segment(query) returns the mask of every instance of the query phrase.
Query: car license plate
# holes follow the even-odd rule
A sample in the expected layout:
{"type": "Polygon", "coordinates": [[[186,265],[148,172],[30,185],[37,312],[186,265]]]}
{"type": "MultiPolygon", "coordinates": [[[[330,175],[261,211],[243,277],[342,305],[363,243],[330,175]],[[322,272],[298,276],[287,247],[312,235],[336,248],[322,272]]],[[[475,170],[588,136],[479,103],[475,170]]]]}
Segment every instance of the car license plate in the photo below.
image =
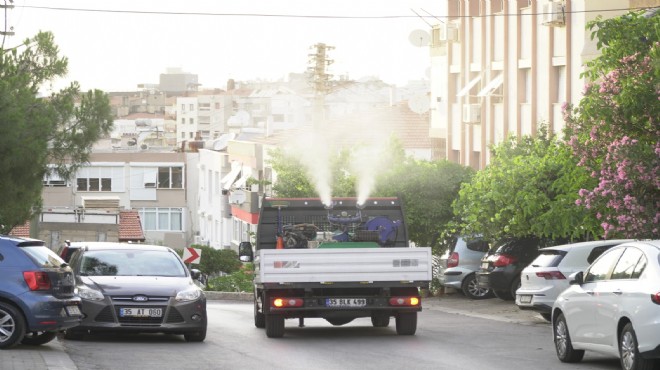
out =
{"type": "Polygon", "coordinates": [[[162,308],[120,308],[120,317],[162,317],[162,308]]]}
{"type": "Polygon", "coordinates": [[[326,307],[363,307],[367,305],[367,300],[364,298],[336,298],[332,299],[326,299],[326,307]]]}
{"type": "Polygon", "coordinates": [[[69,316],[80,316],[81,314],[81,312],[78,306],[74,305],[70,306],[65,306],[66,311],[69,316]]]}
{"type": "Polygon", "coordinates": [[[530,295],[521,295],[520,298],[520,303],[531,303],[532,299],[532,296],[530,295]]]}
{"type": "Polygon", "coordinates": [[[489,268],[489,264],[488,262],[484,262],[481,264],[481,268],[483,269],[487,269],[489,268]]]}

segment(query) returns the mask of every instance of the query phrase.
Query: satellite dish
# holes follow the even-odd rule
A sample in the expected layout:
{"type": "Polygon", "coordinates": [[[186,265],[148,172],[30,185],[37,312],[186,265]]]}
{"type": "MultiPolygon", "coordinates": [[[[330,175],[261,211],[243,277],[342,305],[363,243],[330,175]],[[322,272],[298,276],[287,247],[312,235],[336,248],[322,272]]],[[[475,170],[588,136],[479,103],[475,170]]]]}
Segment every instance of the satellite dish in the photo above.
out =
{"type": "Polygon", "coordinates": [[[423,30],[419,29],[411,32],[409,36],[409,40],[411,44],[417,47],[424,47],[429,45],[431,38],[430,39],[430,34],[423,30]]]}
{"type": "Polygon", "coordinates": [[[228,144],[228,142],[235,139],[236,135],[235,133],[227,133],[229,134],[224,134],[214,141],[212,146],[214,151],[221,151],[227,148],[228,144]]]}
{"type": "Polygon", "coordinates": [[[411,97],[408,101],[408,107],[414,112],[420,114],[427,112],[430,108],[430,98],[425,94],[418,94],[411,97]]]}

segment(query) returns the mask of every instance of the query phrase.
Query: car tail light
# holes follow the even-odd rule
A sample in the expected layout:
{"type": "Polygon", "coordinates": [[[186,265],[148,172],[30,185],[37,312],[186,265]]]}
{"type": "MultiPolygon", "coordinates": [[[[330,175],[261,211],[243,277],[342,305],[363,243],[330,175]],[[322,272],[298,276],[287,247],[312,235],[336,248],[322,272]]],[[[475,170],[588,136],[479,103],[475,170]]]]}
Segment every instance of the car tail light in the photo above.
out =
{"type": "Polygon", "coordinates": [[[421,303],[421,299],[418,297],[391,297],[389,300],[389,304],[392,306],[419,306],[421,303]]]}
{"type": "Polygon", "coordinates": [[[450,268],[458,266],[459,262],[459,254],[456,252],[452,252],[449,256],[448,260],[447,261],[447,267],[450,268]]]}
{"type": "Polygon", "coordinates": [[[499,255],[497,259],[493,262],[493,266],[496,267],[504,267],[513,264],[517,262],[517,258],[513,256],[502,254],[503,255],[499,255]]]}
{"type": "Polygon", "coordinates": [[[23,274],[25,280],[30,290],[34,291],[37,290],[47,290],[51,289],[51,282],[49,277],[46,272],[36,271],[24,271],[23,274]]]}
{"type": "Polygon", "coordinates": [[[275,308],[296,307],[302,307],[304,303],[304,300],[300,298],[283,297],[281,298],[274,298],[271,302],[271,306],[275,308]]]}
{"type": "Polygon", "coordinates": [[[651,294],[651,298],[653,302],[660,305],[660,292],[659,292],[655,294],[651,294]]]}
{"type": "Polygon", "coordinates": [[[557,280],[566,279],[566,277],[559,271],[547,271],[545,272],[536,272],[536,275],[543,278],[547,280],[557,280]]]}

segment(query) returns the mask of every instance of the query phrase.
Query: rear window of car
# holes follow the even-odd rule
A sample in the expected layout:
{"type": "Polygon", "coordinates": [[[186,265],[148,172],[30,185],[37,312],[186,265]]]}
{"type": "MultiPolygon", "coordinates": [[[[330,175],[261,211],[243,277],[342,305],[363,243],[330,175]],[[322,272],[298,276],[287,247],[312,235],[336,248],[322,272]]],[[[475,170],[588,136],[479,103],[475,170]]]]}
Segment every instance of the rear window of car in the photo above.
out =
{"type": "Polygon", "coordinates": [[[479,239],[475,239],[473,240],[467,240],[466,244],[468,249],[474,251],[482,252],[486,252],[489,250],[490,246],[488,242],[479,239]]]}
{"type": "Polygon", "coordinates": [[[88,251],[84,252],[76,269],[82,276],[156,276],[179,277],[186,276],[185,267],[175,255],[167,251],[141,250],[100,250],[96,251],[88,251]]]}
{"type": "Polygon", "coordinates": [[[44,246],[24,246],[20,247],[22,251],[26,253],[38,266],[46,268],[60,267],[66,263],[58,256],[53,251],[48,248],[44,246]]]}
{"type": "Polygon", "coordinates": [[[533,267],[557,267],[562,260],[566,253],[565,251],[557,250],[541,250],[540,252],[541,254],[529,264],[533,267]]]}

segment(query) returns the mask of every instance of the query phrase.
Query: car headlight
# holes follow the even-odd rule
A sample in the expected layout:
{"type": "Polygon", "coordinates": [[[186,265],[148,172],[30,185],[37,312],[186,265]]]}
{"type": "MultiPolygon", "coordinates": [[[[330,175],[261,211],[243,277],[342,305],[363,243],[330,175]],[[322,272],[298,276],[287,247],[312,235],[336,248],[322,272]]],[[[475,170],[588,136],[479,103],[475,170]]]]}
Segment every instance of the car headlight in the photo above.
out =
{"type": "Polygon", "coordinates": [[[175,298],[176,301],[193,301],[199,299],[201,295],[201,290],[197,288],[192,288],[194,289],[188,289],[177,293],[176,297],[175,298]]]}
{"type": "Polygon", "coordinates": [[[93,301],[99,301],[104,299],[104,298],[103,294],[99,291],[92,289],[84,287],[78,287],[77,292],[78,296],[83,299],[93,301]]]}

